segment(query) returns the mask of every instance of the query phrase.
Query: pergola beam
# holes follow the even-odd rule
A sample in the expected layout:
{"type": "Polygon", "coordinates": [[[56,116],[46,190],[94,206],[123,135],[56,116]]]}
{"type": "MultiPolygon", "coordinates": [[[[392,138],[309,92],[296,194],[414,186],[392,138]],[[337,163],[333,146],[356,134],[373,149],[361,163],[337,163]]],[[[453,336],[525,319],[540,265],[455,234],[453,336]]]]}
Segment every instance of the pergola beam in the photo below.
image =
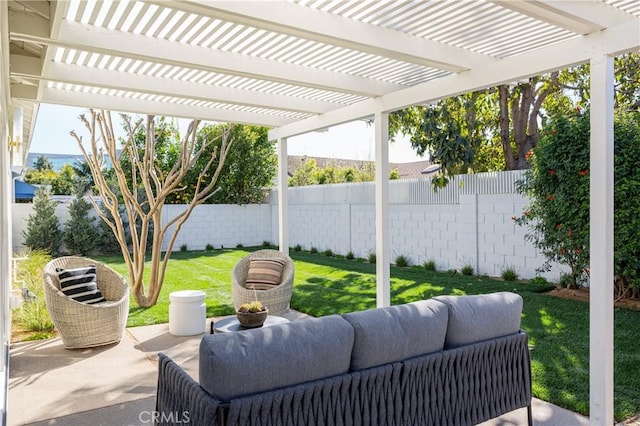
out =
{"type": "Polygon", "coordinates": [[[128,112],[145,115],[151,114],[190,119],[197,119],[209,121],[232,122],[267,126],[272,127],[283,125],[292,122],[295,118],[267,114],[190,105],[182,103],[152,101],[131,97],[127,97],[93,94],[88,98],[85,93],[78,91],[64,90],[45,88],[40,91],[39,102],[89,108],[128,112]]]}
{"type": "Polygon", "coordinates": [[[493,2],[501,6],[529,16],[552,24],[578,34],[587,34],[620,24],[628,20],[628,16],[600,1],[586,1],[536,0],[517,1],[507,0],[493,0],[493,2]]]}
{"type": "Polygon", "coordinates": [[[128,33],[103,28],[93,27],[70,21],[60,22],[59,37],[44,36],[41,30],[33,31],[23,20],[30,19],[30,15],[13,13],[12,18],[13,22],[10,36],[13,41],[22,41],[108,55],[219,73],[257,79],[369,97],[377,96],[403,88],[403,86],[386,82],[344,74],[337,75],[333,72],[274,61],[262,58],[221,51],[128,33]]]}
{"type": "Polygon", "coordinates": [[[501,60],[500,65],[490,64],[478,67],[472,70],[427,82],[377,98],[364,101],[357,104],[303,120],[269,131],[269,138],[289,137],[347,122],[371,116],[372,111],[394,111],[418,104],[436,101],[440,99],[520,80],[586,62],[590,59],[593,45],[607,46],[608,55],[616,55],[640,48],[640,34],[638,34],[638,22],[630,22],[579,38],[517,56],[501,60]]]}
{"type": "Polygon", "coordinates": [[[11,55],[12,66],[11,71],[11,76],[21,78],[74,84],[93,87],[186,98],[196,100],[253,106],[264,108],[317,114],[336,109],[340,104],[313,100],[297,97],[265,93],[228,87],[222,87],[192,82],[141,75],[133,73],[116,72],[105,69],[96,69],[75,65],[71,65],[59,62],[50,64],[45,73],[41,75],[40,59],[36,58],[17,55],[11,55]]]}
{"type": "MultiPolygon", "coordinates": [[[[286,2],[198,1],[190,1],[176,0],[171,3],[171,8],[219,19],[226,20],[252,27],[355,50],[433,68],[455,72],[461,72],[483,63],[495,61],[492,57],[384,28],[286,2]]],[[[166,6],[166,2],[154,0],[146,2],[166,6]]]]}

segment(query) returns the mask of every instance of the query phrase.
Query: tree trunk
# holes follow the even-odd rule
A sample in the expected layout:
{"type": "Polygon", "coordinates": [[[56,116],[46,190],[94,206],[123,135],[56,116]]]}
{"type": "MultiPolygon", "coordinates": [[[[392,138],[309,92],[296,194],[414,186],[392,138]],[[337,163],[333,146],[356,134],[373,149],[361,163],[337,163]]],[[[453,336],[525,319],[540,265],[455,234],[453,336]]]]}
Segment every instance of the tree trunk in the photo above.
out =
{"type": "Polygon", "coordinates": [[[507,85],[500,85],[499,88],[500,124],[500,138],[507,170],[514,170],[516,165],[511,146],[510,133],[509,104],[509,90],[507,85]]]}
{"type": "Polygon", "coordinates": [[[522,84],[514,91],[513,108],[513,117],[514,137],[516,148],[516,154],[514,159],[515,165],[514,169],[525,169],[530,167],[526,157],[526,153],[533,148],[533,145],[529,126],[531,119],[536,120],[536,116],[530,117],[532,101],[534,97],[534,86],[532,82],[522,84]]]}
{"type": "Polygon", "coordinates": [[[508,86],[504,85],[499,86],[500,128],[500,136],[507,167],[508,170],[518,170],[531,168],[527,158],[527,153],[536,146],[538,139],[538,117],[544,100],[552,93],[559,88],[558,81],[559,72],[553,72],[549,79],[542,80],[537,77],[532,78],[526,83],[519,84],[510,92],[508,86]],[[516,151],[514,155],[511,145],[511,135],[516,147],[516,151]],[[509,112],[512,120],[513,133],[510,134],[509,112]]]}

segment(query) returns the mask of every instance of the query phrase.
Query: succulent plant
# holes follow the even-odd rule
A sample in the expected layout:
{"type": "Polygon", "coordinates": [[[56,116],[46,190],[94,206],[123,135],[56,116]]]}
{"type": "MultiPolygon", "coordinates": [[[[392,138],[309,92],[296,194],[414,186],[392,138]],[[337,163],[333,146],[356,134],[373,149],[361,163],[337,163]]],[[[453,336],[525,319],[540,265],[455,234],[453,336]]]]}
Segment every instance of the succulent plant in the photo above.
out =
{"type": "Polygon", "coordinates": [[[262,304],[260,301],[254,301],[252,302],[243,304],[238,308],[238,312],[245,313],[255,313],[264,311],[266,309],[262,304]]]}

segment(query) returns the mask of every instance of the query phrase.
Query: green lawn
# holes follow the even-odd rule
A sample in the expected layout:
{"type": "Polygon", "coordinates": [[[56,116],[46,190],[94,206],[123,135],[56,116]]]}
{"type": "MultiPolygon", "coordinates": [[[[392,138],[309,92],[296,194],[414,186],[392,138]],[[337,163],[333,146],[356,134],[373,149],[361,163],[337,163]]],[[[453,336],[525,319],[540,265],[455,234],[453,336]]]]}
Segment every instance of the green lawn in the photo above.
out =
{"type": "MultiPolygon", "coordinates": [[[[530,335],[534,396],[582,414],[588,414],[589,389],[589,307],[587,303],[562,299],[547,295],[548,286],[499,281],[486,277],[467,276],[445,272],[428,272],[419,267],[399,268],[391,267],[391,288],[392,304],[398,304],[428,298],[442,294],[477,294],[498,291],[511,291],[520,294],[524,300],[522,327],[530,335]]],[[[316,316],[361,310],[375,307],[375,265],[305,252],[291,252],[296,268],[292,308],[316,316]]],[[[131,308],[128,326],[134,326],[168,322],[168,296],[170,292],[182,289],[198,289],[206,292],[207,316],[232,314],[231,287],[231,271],[236,262],[250,250],[240,249],[173,253],[158,305],[147,309],[131,308]]],[[[640,312],[615,308],[615,418],[619,421],[640,413],[640,351],[637,344],[640,333],[640,312]]],[[[121,257],[100,258],[122,273],[126,272],[121,257]]]]}

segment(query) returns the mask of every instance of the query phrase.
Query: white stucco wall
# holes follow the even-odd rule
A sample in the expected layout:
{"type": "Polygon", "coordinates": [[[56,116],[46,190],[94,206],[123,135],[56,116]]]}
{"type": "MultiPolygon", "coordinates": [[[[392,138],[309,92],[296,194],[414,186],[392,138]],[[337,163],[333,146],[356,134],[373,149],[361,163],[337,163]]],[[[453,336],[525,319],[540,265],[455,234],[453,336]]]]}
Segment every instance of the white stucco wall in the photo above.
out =
{"type": "MultiPolygon", "coordinates": [[[[526,229],[516,225],[511,217],[521,215],[527,203],[526,199],[513,191],[513,180],[519,176],[507,173],[486,175],[466,176],[457,183],[453,182],[447,189],[434,194],[427,181],[394,181],[391,190],[390,220],[392,260],[401,255],[407,257],[413,265],[434,259],[440,270],[459,269],[467,264],[473,266],[477,273],[499,276],[504,268],[513,268],[522,278],[530,278],[539,274],[536,270],[545,260],[525,237],[526,229]]],[[[321,252],[329,249],[338,254],[347,254],[350,250],[358,257],[366,257],[375,250],[375,219],[372,183],[362,184],[343,184],[289,189],[289,239],[291,248],[299,244],[305,249],[315,248],[321,252]]],[[[176,252],[184,243],[188,250],[203,250],[209,243],[215,247],[257,246],[266,241],[276,243],[278,239],[277,203],[273,194],[270,203],[257,205],[203,205],[196,207],[182,228],[173,247],[176,252]]],[[[31,212],[31,204],[13,204],[13,250],[22,248],[22,232],[26,225],[26,218],[31,212]]],[[[186,207],[181,205],[166,205],[163,214],[165,224],[186,207]]],[[[68,217],[67,204],[60,204],[57,209],[61,227],[68,217]]],[[[557,280],[562,270],[557,266],[542,275],[551,280],[557,280]]],[[[168,247],[166,239],[162,248],[168,247]]]]}

